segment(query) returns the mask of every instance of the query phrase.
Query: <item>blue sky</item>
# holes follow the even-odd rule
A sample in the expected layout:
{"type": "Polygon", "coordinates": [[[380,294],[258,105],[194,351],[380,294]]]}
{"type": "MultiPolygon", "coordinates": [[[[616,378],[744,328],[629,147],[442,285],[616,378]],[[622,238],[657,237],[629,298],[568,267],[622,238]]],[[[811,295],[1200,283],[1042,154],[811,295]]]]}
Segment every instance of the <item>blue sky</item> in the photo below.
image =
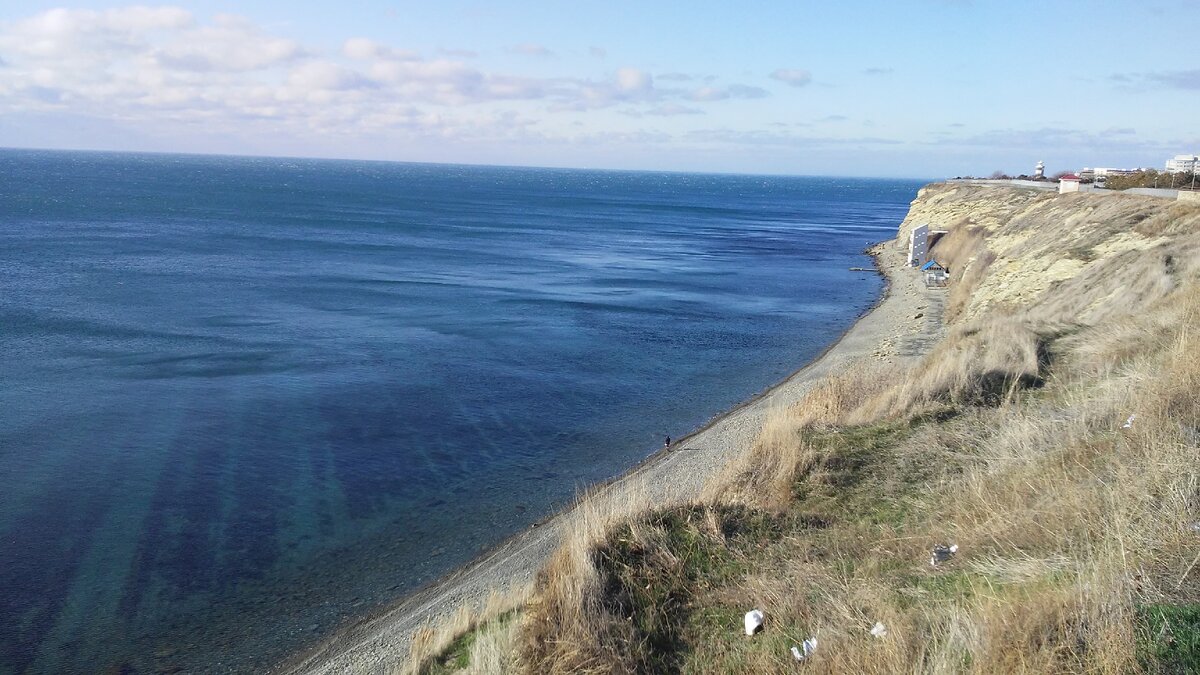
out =
{"type": "Polygon", "coordinates": [[[70,5],[8,0],[0,7],[0,146],[282,155],[527,165],[729,172],[924,177],[1028,171],[1041,159],[1051,171],[1089,166],[1161,166],[1169,155],[1200,151],[1200,71],[1194,59],[1200,4],[1140,2],[999,2],[935,0],[904,2],[506,2],[361,2],[331,3],[192,1],[153,6],[81,1],[70,5]]]}

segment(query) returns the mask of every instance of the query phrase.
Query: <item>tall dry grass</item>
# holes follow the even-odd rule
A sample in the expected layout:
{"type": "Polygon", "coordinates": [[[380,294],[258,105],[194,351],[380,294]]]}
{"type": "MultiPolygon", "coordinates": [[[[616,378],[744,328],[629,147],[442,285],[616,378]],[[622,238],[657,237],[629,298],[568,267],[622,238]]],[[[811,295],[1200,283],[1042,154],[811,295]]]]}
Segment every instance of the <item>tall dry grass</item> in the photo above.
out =
{"type": "Polygon", "coordinates": [[[525,608],[521,634],[521,663],[526,672],[614,672],[615,664],[628,663],[627,643],[620,639],[624,633],[624,617],[614,617],[605,604],[605,581],[596,563],[596,549],[611,537],[616,528],[638,520],[657,506],[647,498],[645,487],[633,482],[621,486],[616,492],[606,491],[582,495],[572,512],[571,529],[563,542],[538,574],[535,593],[525,608]]]}
{"type": "MultiPolygon", "coordinates": [[[[533,590],[527,585],[501,591],[493,590],[482,603],[466,601],[448,615],[430,620],[415,631],[411,637],[407,663],[394,670],[394,675],[412,675],[429,671],[452,644],[464,635],[481,627],[487,627],[489,623],[524,605],[533,590]]],[[[514,642],[515,628],[507,625],[498,630],[487,629],[471,646],[470,663],[500,665],[507,669],[515,668],[513,657],[516,651],[514,642]]],[[[476,670],[466,672],[506,672],[505,669],[476,670]]]]}
{"type": "MultiPolygon", "coordinates": [[[[1121,329],[1124,341],[1113,340],[1104,326],[1074,334],[1065,361],[1036,396],[976,409],[926,432],[901,437],[877,470],[882,475],[924,462],[931,476],[899,494],[911,508],[886,519],[866,518],[871,502],[891,496],[882,483],[870,483],[867,494],[840,494],[847,505],[840,523],[791,548],[724,592],[732,607],[763,607],[781,635],[754,648],[732,636],[718,649],[689,645],[708,670],[782,672],[789,667],[786,648],[811,634],[819,637],[821,650],[806,668],[821,673],[968,672],[1127,672],[1139,670],[1137,610],[1148,602],[1195,602],[1200,596],[1200,576],[1195,567],[1200,538],[1190,527],[1200,516],[1196,457],[1200,449],[1200,287],[1194,283],[1153,303],[1121,329]],[[959,543],[960,555],[935,569],[927,565],[930,544],[959,543]],[[877,620],[888,626],[889,636],[881,641],[866,631],[877,620]],[[1136,413],[1131,429],[1121,429],[1123,422],[1136,413]]],[[[793,478],[817,491],[829,477],[816,470],[793,478]]],[[[830,461],[808,441],[809,463],[830,461]]],[[[825,503],[811,498],[798,504],[802,509],[825,503]]]]}
{"type": "Polygon", "coordinates": [[[460,671],[465,675],[503,675],[521,672],[518,657],[518,648],[520,636],[520,621],[514,618],[499,625],[485,625],[471,646],[468,656],[468,665],[460,671]]]}
{"type": "Polygon", "coordinates": [[[996,405],[1012,400],[1018,391],[1040,384],[1049,359],[1045,338],[1027,324],[1006,318],[972,322],[955,328],[908,372],[892,381],[891,386],[864,399],[855,411],[843,419],[846,424],[860,424],[888,417],[917,415],[942,406],[996,405]]]}
{"type": "Polygon", "coordinates": [[[791,502],[794,477],[816,466],[819,454],[805,438],[807,432],[843,426],[868,425],[882,420],[934,415],[950,406],[994,405],[1013,400],[1020,390],[1041,384],[1043,371],[1050,360],[1042,337],[1024,325],[1005,320],[977,322],[955,329],[910,371],[879,364],[862,364],[818,382],[795,406],[770,412],[750,451],[734,459],[706,488],[703,499],[778,509],[791,502]]]}
{"type": "Polygon", "coordinates": [[[833,428],[850,418],[864,424],[875,420],[862,410],[864,401],[883,394],[901,374],[895,367],[876,363],[857,363],[840,373],[821,379],[793,406],[768,411],[762,429],[749,450],[730,461],[706,486],[702,496],[702,502],[739,504],[777,510],[791,502],[794,477],[798,474],[813,469],[818,452],[803,439],[806,432],[833,428]]]}
{"type": "Polygon", "coordinates": [[[963,315],[974,291],[995,259],[995,255],[986,248],[986,232],[983,228],[965,224],[952,228],[935,243],[930,252],[930,258],[938,260],[950,270],[951,281],[946,311],[946,321],[955,321],[963,315]]]}

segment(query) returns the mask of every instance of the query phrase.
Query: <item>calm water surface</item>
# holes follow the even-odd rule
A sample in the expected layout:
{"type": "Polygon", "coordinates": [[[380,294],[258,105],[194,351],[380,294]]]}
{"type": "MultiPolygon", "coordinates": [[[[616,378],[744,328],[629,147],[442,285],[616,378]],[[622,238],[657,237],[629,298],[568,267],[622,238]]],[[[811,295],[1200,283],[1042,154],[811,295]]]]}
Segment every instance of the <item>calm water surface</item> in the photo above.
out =
{"type": "Polygon", "coordinates": [[[680,435],[793,371],[843,332],[879,296],[880,279],[847,269],[870,264],[861,248],[892,234],[920,184],[901,181],[608,172],[300,160],[0,150],[0,672],[219,671],[260,668],[326,634],[341,621],[401,596],[551,512],[583,486],[618,474],[654,450],[665,434],[680,435]]]}

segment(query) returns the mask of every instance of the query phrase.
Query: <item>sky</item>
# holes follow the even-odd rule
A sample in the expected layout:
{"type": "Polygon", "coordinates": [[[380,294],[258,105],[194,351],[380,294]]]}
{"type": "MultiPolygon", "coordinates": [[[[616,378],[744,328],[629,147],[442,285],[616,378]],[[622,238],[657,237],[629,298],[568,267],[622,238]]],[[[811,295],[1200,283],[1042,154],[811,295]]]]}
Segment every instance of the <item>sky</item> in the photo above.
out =
{"type": "Polygon", "coordinates": [[[1040,159],[1051,173],[1088,167],[1158,167],[1175,154],[1200,152],[1200,70],[1195,59],[1200,2],[894,0],[849,2],[664,0],[483,3],[459,0],[306,2],[284,1],[183,0],[165,5],[4,1],[0,6],[0,146],[319,157],[429,162],[746,173],[936,178],[1001,171],[1029,174],[1040,159]]]}

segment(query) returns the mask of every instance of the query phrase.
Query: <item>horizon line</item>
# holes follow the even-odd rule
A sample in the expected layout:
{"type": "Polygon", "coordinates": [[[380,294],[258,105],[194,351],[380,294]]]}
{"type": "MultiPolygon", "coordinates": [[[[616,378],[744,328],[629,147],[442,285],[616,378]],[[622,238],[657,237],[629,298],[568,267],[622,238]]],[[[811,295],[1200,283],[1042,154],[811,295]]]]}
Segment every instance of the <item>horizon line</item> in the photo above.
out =
{"type": "Polygon", "coordinates": [[[393,159],[377,159],[304,155],[238,154],[215,152],[201,152],[146,150],[126,150],[75,148],[55,148],[0,145],[0,151],[33,151],[40,152],[178,156],[191,157],[219,157],[243,159],[309,160],[339,162],[370,162],[374,163],[469,167],[608,172],[617,173],[682,174],[693,175],[769,177],[784,178],[838,178],[868,180],[906,180],[932,182],[940,182],[953,179],[948,176],[939,178],[910,176],[856,176],[832,174],[748,173],[740,172],[673,169],[635,169],[577,166],[557,166],[460,162],[439,162],[393,159]]]}

